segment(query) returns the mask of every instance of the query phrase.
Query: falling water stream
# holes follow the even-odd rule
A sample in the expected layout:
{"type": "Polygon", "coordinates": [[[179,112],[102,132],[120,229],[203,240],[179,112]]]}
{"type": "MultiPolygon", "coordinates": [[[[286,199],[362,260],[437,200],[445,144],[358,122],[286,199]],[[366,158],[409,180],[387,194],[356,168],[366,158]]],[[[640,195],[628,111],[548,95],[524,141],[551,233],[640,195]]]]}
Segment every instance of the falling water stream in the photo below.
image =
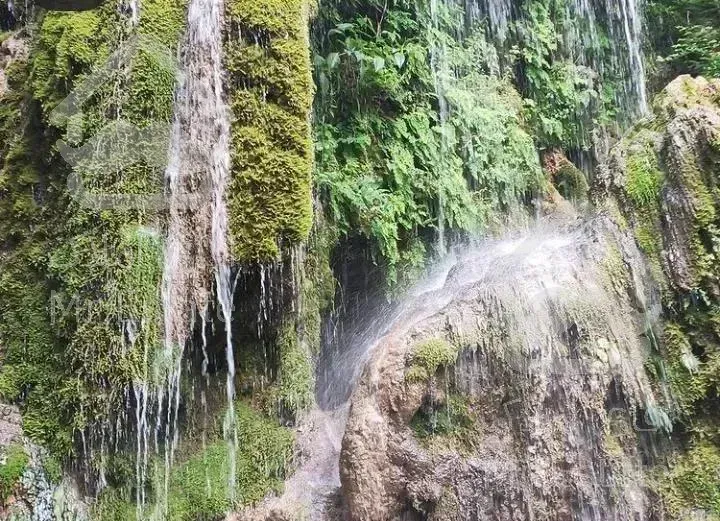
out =
{"type": "MultiPolygon", "coordinates": [[[[229,453],[229,491],[234,495],[236,442],[234,404],[234,357],[231,332],[232,296],[233,292],[227,236],[227,211],[225,199],[229,173],[229,110],[224,101],[222,52],[223,0],[191,0],[188,10],[186,34],[182,49],[182,68],[177,91],[167,174],[169,217],[162,290],[165,342],[162,364],[155,364],[151,379],[156,384],[157,414],[154,436],[164,426],[162,443],[155,441],[155,447],[164,446],[165,464],[165,498],[178,438],[178,420],[183,353],[191,342],[198,317],[202,322],[203,352],[207,358],[204,329],[214,292],[225,329],[225,347],[228,368],[226,385],[227,411],[225,430],[229,453]]],[[[139,479],[145,479],[149,449],[149,407],[145,396],[138,425],[138,443],[139,479]]],[[[139,509],[145,498],[139,497],[139,509]]],[[[162,511],[156,516],[163,519],[162,511]]],[[[208,369],[205,361],[203,371],[208,369]]]]}
{"type": "MultiPolygon", "coordinates": [[[[615,94],[616,102],[622,114],[630,120],[646,113],[648,105],[646,87],[645,66],[643,57],[642,12],[639,0],[569,0],[566,5],[568,23],[561,29],[565,50],[575,64],[588,67],[604,76],[619,79],[620,87],[615,94]],[[609,49],[605,50],[605,42],[609,42],[609,49]]],[[[507,38],[509,30],[520,14],[517,3],[510,0],[467,0],[465,8],[471,22],[486,19],[490,35],[501,47],[507,38]]],[[[451,4],[454,0],[446,0],[451,4]]]]}
{"type": "Polygon", "coordinates": [[[440,139],[440,153],[441,161],[438,173],[438,222],[437,251],[440,256],[444,256],[446,247],[445,220],[445,196],[442,178],[446,174],[444,160],[447,156],[448,146],[448,126],[450,114],[450,108],[447,98],[447,89],[451,73],[448,61],[446,42],[437,39],[440,33],[439,12],[439,0],[430,0],[430,12],[432,24],[430,28],[431,32],[430,39],[433,43],[431,50],[431,68],[438,105],[438,114],[441,134],[440,139]]]}

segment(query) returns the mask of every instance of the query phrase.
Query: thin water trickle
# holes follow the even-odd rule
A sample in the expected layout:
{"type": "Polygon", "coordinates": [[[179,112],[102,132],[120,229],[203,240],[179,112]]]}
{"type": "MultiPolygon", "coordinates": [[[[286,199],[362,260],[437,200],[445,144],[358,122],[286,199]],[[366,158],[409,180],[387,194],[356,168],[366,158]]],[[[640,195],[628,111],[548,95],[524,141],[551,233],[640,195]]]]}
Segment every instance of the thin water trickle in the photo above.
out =
{"type": "Polygon", "coordinates": [[[130,21],[133,26],[135,26],[139,23],[140,17],[140,0],[128,0],[128,7],[130,14],[130,21]]]}
{"type": "MultiPolygon", "coordinates": [[[[560,29],[563,42],[563,53],[577,65],[587,67],[598,73],[603,80],[610,82],[619,81],[615,93],[615,100],[622,116],[630,121],[646,113],[648,104],[645,67],[642,48],[643,44],[642,22],[643,18],[641,0],[571,0],[566,3],[567,22],[560,29]]],[[[487,21],[489,35],[501,49],[510,35],[513,24],[522,17],[518,2],[511,0],[469,0],[464,4],[469,24],[482,20],[487,21]]]]}
{"type": "Polygon", "coordinates": [[[440,144],[440,156],[441,160],[437,174],[438,180],[438,222],[437,253],[441,258],[446,252],[445,196],[442,178],[446,175],[444,158],[446,158],[449,145],[448,140],[448,124],[450,116],[450,107],[447,97],[448,83],[452,74],[448,63],[447,46],[440,36],[440,18],[441,14],[439,0],[431,0],[430,4],[431,26],[431,35],[430,39],[433,43],[431,50],[431,59],[430,63],[438,105],[438,115],[441,133],[440,144]]]}

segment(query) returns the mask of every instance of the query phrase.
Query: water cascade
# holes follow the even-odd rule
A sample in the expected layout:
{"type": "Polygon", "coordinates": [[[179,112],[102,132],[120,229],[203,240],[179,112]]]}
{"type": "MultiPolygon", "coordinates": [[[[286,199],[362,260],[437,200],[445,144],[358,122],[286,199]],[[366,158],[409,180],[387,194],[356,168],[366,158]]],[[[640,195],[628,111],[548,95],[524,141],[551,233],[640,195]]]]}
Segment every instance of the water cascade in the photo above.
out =
{"type": "Polygon", "coordinates": [[[529,519],[565,512],[572,519],[649,519],[652,502],[643,487],[639,442],[632,428],[653,432],[666,426],[643,367],[651,348],[647,327],[657,318],[657,300],[642,258],[632,242],[603,217],[582,225],[538,227],[527,234],[461,252],[446,274],[405,300],[394,318],[384,325],[381,339],[366,344],[371,359],[352,398],[341,458],[342,489],[351,519],[421,519],[431,511],[439,516],[449,496],[457,506],[453,519],[515,519],[520,510],[529,519]],[[623,457],[611,455],[613,436],[622,437],[623,457]],[[631,266],[627,279],[615,271],[619,265],[631,266]]]}
{"type": "MultiPolygon", "coordinates": [[[[683,74],[649,102],[643,47],[643,0],[428,0],[424,2],[263,0],[108,0],[103,7],[82,12],[24,11],[17,1],[0,13],[0,439],[0,521],[198,521],[647,521],[713,518],[720,510],[720,436],[718,432],[720,205],[716,196],[720,156],[720,81],[683,74]],[[94,151],[77,165],[63,156],[63,149],[94,151]],[[106,153],[111,139],[141,155],[106,153]],[[75,197],[77,181],[87,183],[87,200],[75,197]],[[122,207],[85,202],[114,199],[129,202],[122,207]]],[[[679,28],[662,54],[674,72],[687,41],[679,28]]]]}
{"type": "MultiPolygon", "coordinates": [[[[559,28],[563,41],[560,51],[577,65],[586,67],[596,72],[601,85],[613,85],[615,101],[625,126],[647,112],[648,105],[643,50],[642,17],[641,6],[638,0],[603,0],[599,1],[583,0],[572,0],[566,3],[566,17],[559,28]]],[[[468,23],[473,23],[479,20],[487,20],[490,34],[501,49],[507,49],[506,40],[512,39],[512,25],[523,18],[523,11],[519,3],[508,0],[469,0],[465,6],[468,23]]]]}
{"type": "Polygon", "coordinates": [[[136,25],[139,21],[140,17],[140,0],[129,0],[128,4],[128,8],[130,13],[130,20],[132,25],[136,25]]]}
{"type": "Polygon", "coordinates": [[[637,0],[606,1],[600,6],[586,0],[575,0],[567,5],[568,20],[572,20],[564,36],[568,50],[579,63],[599,72],[602,77],[606,75],[610,79],[620,80],[620,87],[615,94],[615,100],[627,119],[631,121],[646,113],[648,108],[644,59],[643,55],[642,14],[637,0]],[[610,48],[607,56],[601,51],[604,37],[609,40],[610,48]],[[604,29],[608,34],[603,34],[604,29]]]}
{"type": "MultiPolygon", "coordinates": [[[[178,413],[183,353],[190,343],[198,319],[202,319],[203,331],[212,305],[213,286],[226,331],[225,345],[228,365],[226,389],[227,407],[226,433],[230,452],[229,483],[235,484],[233,463],[236,442],[234,432],[234,359],[230,323],[233,290],[230,272],[227,238],[227,214],[225,200],[229,171],[229,112],[223,97],[222,39],[223,15],[223,0],[194,0],[189,4],[187,29],[182,55],[182,73],[176,96],[176,103],[167,173],[169,220],[162,290],[165,332],[164,365],[151,376],[158,386],[157,421],[165,407],[165,487],[178,441],[178,413]]],[[[141,442],[143,461],[147,461],[148,441],[144,432],[141,442]]],[[[147,419],[142,419],[140,424],[145,429],[149,428],[147,419]]],[[[148,414],[147,407],[143,407],[143,415],[148,414]]]]}
{"type": "Polygon", "coordinates": [[[469,1],[466,5],[467,11],[467,15],[471,22],[486,18],[490,32],[497,40],[501,44],[505,41],[509,27],[513,19],[513,0],[485,0],[483,1],[469,1]]]}

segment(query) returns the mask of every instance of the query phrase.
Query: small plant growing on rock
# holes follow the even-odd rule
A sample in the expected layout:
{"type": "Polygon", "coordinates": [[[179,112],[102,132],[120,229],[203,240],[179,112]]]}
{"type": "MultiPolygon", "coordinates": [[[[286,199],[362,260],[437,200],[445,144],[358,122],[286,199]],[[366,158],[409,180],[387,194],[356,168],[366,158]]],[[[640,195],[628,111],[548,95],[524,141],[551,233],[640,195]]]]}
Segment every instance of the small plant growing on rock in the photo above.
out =
{"type": "Polygon", "coordinates": [[[406,381],[412,383],[426,381],[436,374],[439,369],[453,365],[457,360],[459,352],[458,348],[443,339],[432,339],[424,342],[416,346],[411,354],[410,366],[406,374],[406,381]]]}
{"type": "Polygon", "coordinates": [[[5,452],[0,459],[0,495],[3,503],[7,500],[16,484],[22,476],[29,462],[29,458],[22,445],[15,444],[6,448],[5,452]]]}

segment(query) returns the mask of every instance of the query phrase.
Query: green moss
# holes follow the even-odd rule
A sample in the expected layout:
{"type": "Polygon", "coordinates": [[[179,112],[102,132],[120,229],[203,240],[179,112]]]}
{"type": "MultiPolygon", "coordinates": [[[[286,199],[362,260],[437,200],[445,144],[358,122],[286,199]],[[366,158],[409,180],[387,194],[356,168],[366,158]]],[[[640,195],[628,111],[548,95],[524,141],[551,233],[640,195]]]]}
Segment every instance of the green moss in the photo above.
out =
{"type": "MultiPolygon", "coordinates": [[[[167,498],[161,503],[167,505],[167,521],[189,521],[221,519],[229,512],[242,506],[259,502],[268,492],[279,492],[292,461],[294,439],[291,431],[264,417],[242,402],[238,402],[235,409],[238,441],[235,465],[236,469],[235,500],[231,499],[228,479],[229,475],[228,444],[222,438],[209,442],[205,447],[197,447],[191,451],[192,455],[173,466],[169,477],[167,498]]],[[[125,521],[136,518],[136,507],[133,503],[134,498],[127,490],[109,489],[103,493],[96,506],[92,517],[98,521],[125,521]]],[[[159,464],[155,478],[157,485],[155,492],[155,500],[162,494],[165,480],[163,464],[159,464]]],[[[146,505],[142,519],[151,519],[153,510],[161,505],[159,503],[146,505]]]]}
{"type": "Polygon", "coordinates": [[[311,355],[315,356],[319,355],[321,346],[321,326],[322,314],[328,312],[334,303],[336,290],[336,280],[330,264],[332,249],[337,242],[337,236],[334,230],[323,221],[321,216],[317,216],[316,222],[307,244],[307,251],[301,276],[301,298],[298,325],[302,330],[303,335],[309,345],[311,355]]]}
{"type": "Polygon", "coordinates": [[[51,455],[46,455],[43,459],[42,465],[45,472],[49,481],[54,484],[60,483],[62,479],[62,465],[59,459],[51,455]]]}
{"type": "Polygon", "coordinates": [[[121,493],[116,490],[106,489],[93,507],[92,519],[96,521],[125,521],[137,519],[137,511],[136,507],[131,500],[121,493]]]}
{"type": "Polygon", "coordinates": [[[297,329],[295,321],[289,321],[282,327],[278,340],[280,355],[280,360],[278,372],[278,398],[283,409],[287,411],[294,417],[297,412],[306,409],[314,403],[314,373],[307,344],[297,329]]]}
{"type": "Polygon", "coordinates": [[[645,207],[653,205],[657,202],[664,177],[659,168],[657,158],[653,150],[647,146],[639,151],[632,151],[627,159],[627,177],[625,189],[628,195],[634,203],[641,207],[645,207]]]}
{"type": "Polygon", "coordinates": [[[605,278],[618,294],[623,294],[626,290],[626,272],[627,268],[621,252],[618,247],[611,243],[607,250],[605,258],[603,260],[602,266],[605,278]]]}
{"type": "Polygon", "coordinates": [[[475,404],[467,397],[457,394],[451,394],[447,399],[421,407],[412,419],[410,425],[415,436],[428,448],[434,451],[457,451],[470,454],[478,447],[482,440],[481,432],[478,427],[478,413],[475,404]]]}
{"type": "Polygon", "coordinates": [[[699,227],[706,228],[714,223],[717,215],[717,211],[715,206],[716,202],[710,187],[714,187],[716,182],[712,169],[704,169],[689,159],[687,159],[677,173],[678,180],[683,187],[688,190],[691,195],[694,216],[699,227]]]}
{"type": "Polygon", "coordinates": [[[571,163],[568,161],[564,161],[553,178],[560,194],[566,199],[573,201],[583,201],[587,199],[589,186],[584,174],[571,163]]]}
{"type": "Polygon", "coordinates": [[[412,353],[409,367],[406,373],[406,381],[413,383],[427,380],[435,375],[440,368],[452,366],[457,360],[459,349],[455,346],[443,339],[432,339],[424,342],[414,347],[412,353]]]}
{"type": "Polygon", "coordinates": [[[710,146],[714,153],[720,154],[720,128],[718,128],[717,130],[716,128],[716,133],[713,139],[710,140],[710,146]]]}
{"type": "MultiPolygon", "coordinates": [[[[320,355],[322,315],[330,311],[335,297],[335,279],[330,264],[331,247],[335,244],[336,238],[332,230],[319,220],[314,227],[307,244],[307,249],[296,248],[287,263],[296,268],[291,275],[296,289],[292,309],[286,311],[275,340],[278,362],[276,380],[265,397],[268,410],[274,414],[279,411],[283,419],[291,421],[296,418],[297,413],[308,408],[314,404],[314,388],[315,384],[313,360],[320,355]]],[[[267,363],[261,360],[263,366],[267,363]]]]}
{"type": "Polygon", "coordinates": [[[105,59],[113,49],[113,33],[114,7],[107,4],[101,8],[92,11],[76,12],[50,12],[45,15],[40,26],[32,59],[33,67],[31,87],[35,97],[41,101],[43,109],[48,113],[69,93],[75,78],[89,71],[93,65],[105,59]]]}
{"type": "Polygon", "coordinates": [[[155,122],[172,122],[176,71],[166,65],[175,59],[174,52],[183,31],[185,22],[185,0],[146,0],[142,2],[139,26],[139,34],[152,38],[153,43],[159,46],[166,46],[166,51],[160,47],[152,53],[143,48],[135,56],[131,65],[132,72],[127,90],[124,94],[126,101],[123,116],[137,124],[144,125],[155,122]]]}
{"type": "Polygon", "coordinates": [[[313,95],[307,28],[308,20],[308,3],[304,0],[233,0],[227,3],[227,18],[230,35],[225,50],[230,89],[229,96],[234,116],[231,151],[232,177],[228,205],[233,256],[239,261],[269,260],[279,257],[281,244],[286,246],[298,243],[307,238],[312,223],[311,188],[312,152],[309,120],[313,95]]]}
{"type": "Polygon", "coordinates": [[[686,417],[691,416],[695,411],[696,404],[705,398],[712,389],[717,389],[720,382],[718,376],[720,369],[720,353],[711,346],[703,354],[704,361],[700,360],[693,351],[693,340],[678,323],[667,323],[664,332],[665,362],[666,376],[680,412],[686,417]]]}
{"type": "Polygon", "coordinates": [[[661,231],[655,227],[654,223],[647,221],[646,222],[638,225],[635,231],[635,235],[638,245],[649,258],[654,259],[659,259],[662,250],[663,249],[661,231]]]}
{"type": "MultiPolygon", "coordinates": [[[[67,189],[69,166],[57,155],[56,140],[63,138],[77,147],[114,122],[118,114],[141,129],[151,123],[171,123],[175,76],[165,59],[172,61],[185,19],[185,3],[166,0],[149,0],[143,3],[138,32],[169,48],[164,53],[149,52],[147,46],[109,77],[70,119],[50,116],[57,105],[129,37],[126,16],[110,2],[92,11],[77,13],[47,12],[40,18],[28,63],[12,73],[11,103],[0,109],[1,157],[0,186],[11,197],[0,197],[0,237],[7,247],[0,260],[0,297],[6,303],[0,333],[6,356],[0,382],[2,398],[21,403],[25,433],[60,458],[72,453],[75,433],[125,407],[123,390],[147,370],[145,352],[160,344],[160,298],[162,242],[150,226],[156,217],[143,210],[92,210],[79,206],[67,189]],[[13,139],[4,139],[5,127],[14,129],[13,139]]],[[[162,189],[162,171],[151,165],[137,164],[119,171],[108,169],[101,155],[84,162],[77,171],[91,191],[112,194],[154,193],[162,189]]]]}
{"type": "Polygon", "coordinates": [[[720,449],[714,445],[706,442],[701,442],[694,446],[686,453],[677,457],[672,463],[671,470],[662,475],[659,481],[658,488],[666,508],[673,517],[680,519],[690,515],[691,510],[701,509],[714,516],[720,516],[720,449]]]}
{"type": "Polygon", "coordinates": [[[291,460],[293,440],[292,433],[269,420],[263,418],[246,406],[238,406],[237,411],[238,441],[238,451],[236,465],[236,485],[237,503],[231,502],[228,482],[229,468],[227,443],[223,441],[212,444],[172,472],[168,500],[169,512],[168,521],[194,521],[198,519],[215,519],[241,505],[251,504],[260,501],[269,491],[280,491],[286,470],[291,460]]]}
{"type": "Polygon", "coordinates": [[[4,452],[0,458],[0,499],[4,503],[10,495],[22,476],[29,462],[29,458],[22,445],[14,444],[5,448],[4,452]]]}
{"type": "Polygon", "coordinates": [[[618,439],[612,432],[606,431],[603,438],[603,445],[604,449],[611,457],[616,458],[620,458],[625,457],[625,454],[623,448],[618,439]]]}

